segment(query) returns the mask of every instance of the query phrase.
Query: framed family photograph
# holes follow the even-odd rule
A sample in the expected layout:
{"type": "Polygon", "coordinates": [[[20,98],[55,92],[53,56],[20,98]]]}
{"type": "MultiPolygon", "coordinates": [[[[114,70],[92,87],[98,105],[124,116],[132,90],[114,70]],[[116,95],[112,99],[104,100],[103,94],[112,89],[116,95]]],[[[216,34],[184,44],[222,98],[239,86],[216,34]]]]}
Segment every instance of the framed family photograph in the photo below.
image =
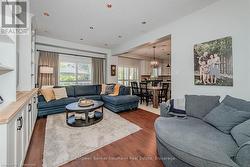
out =
{"type": "Polygon", "coordinates": [[[195,85],[199,85],[220,86],[233,86],[233,66],[232,43],[232,37],[227,37],[199,44],[194,45],[194,81],[195,85]]]}

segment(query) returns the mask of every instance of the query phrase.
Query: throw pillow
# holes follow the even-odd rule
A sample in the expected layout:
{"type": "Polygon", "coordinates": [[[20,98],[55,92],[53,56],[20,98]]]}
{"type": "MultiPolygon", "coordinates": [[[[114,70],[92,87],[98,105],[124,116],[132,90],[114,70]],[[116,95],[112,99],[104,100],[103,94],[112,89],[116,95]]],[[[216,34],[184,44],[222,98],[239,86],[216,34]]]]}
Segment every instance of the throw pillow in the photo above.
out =
{"type": "Polygon", "coordinates": [[[53,88],[51,87],[47,87],[49,88],[42,88],[40,91],[40,93],[45,97],[43,98],[47,101],[45,102],[48,102],[55,99],[55,94],[54,96],[53,88]]]}
{"type": "Polygon", "coordinates": [[[67,98],[67,96],[68,98],[67,93],[65,88],[55,88],[53,89],[55,96],[56,100],[63,98],[67,98]]]}
{"type": "Polygon", "coordinates": [[[249,141],[245,143],[239,148],[235,157],[235,162],[241,167],[249,167],[250,165],[250,141],[249,141]]]}
{"type": "Polygon", "coordinates": [[[236,126],[231,130],[231,134],[236,141],[238,145],[239,146],[240,146],[248,141],[250,141],[250,119],[236,126]]]}
{"type": "Polygon", "coordinates": [[[207,96],[189,95],[185,95],[185,110],[187,115],[198,118],[202,119],[202,118],[210,112],[213,108],[217,107],[220,103],[219,101],[220,97],[221,96],[207,96]]]}
{"type": "Polygon", "coordinates": [[[205,116],[203,120],[208,123],[212,125],[218,129],[219,130],[227,134],[229,134],[231,129],[237,125],[249,119],[250,119],[250,112],[242,111],[240,111],[236,109],[226,105],[222,103],[217,107],[215,108],[205,116]]]}
{"type": "Polygon", "coordinates": [[[250,112],[250,101],[246,101],[241,99],[232,97],[228,95],[227,95],[222,102],[223,103],[228,106],[230,106],[237,109],[242,111],[246,111],[250,112]]]}
{"type": "Polygon", "coordinates": [[[114,86],[116,85],[112,84],[106,84],[108,85],[104,84],[103,83],[102,88],[101,94],[104,95],[112,94],[114,91],[114,86]]]}
{"type": "Polygon", "coordinates": [[[114,87],[114,90],[112,94],[108,94],[111,96],[118,96],[119,94],[120,89],[120,85],[118,84],[117,83],[114,87]]]}
{"type": "Polygon", "coordinates": [[[100,92],[101,95],[105,94],[106,90],[106,84],[102,84],[101,89],[101,94],[100,92]]]}
{"type": "Polygon", "coordinates": [[[185,103],[184,99],[171,99],[170,102],[170,109],[168,114],[172,116],[182,117],[186,117],[185,107],[185,103]]]}
{"type": "Polygon", "coordinates": [[[106,85],[105,95],[106,93],[106,95],[111,94],[114,92],[114,85],[106,85]]]}

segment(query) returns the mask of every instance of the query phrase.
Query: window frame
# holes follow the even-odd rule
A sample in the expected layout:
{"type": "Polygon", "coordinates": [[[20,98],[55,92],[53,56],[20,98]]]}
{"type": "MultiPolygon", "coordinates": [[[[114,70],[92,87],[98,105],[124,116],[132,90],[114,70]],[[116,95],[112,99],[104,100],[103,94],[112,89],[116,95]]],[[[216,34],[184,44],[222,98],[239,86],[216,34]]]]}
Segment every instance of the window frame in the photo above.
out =
{"type": "Polygon", "coordinates": [[[133,82],[138,82],[139,80],[139,68],[137,67],[131,67],[123,66],[119,66],[118,69],[118,83],[119,83],[126,86],[130,86],[130,83],[133,82]],[[130,69],[136,69],[136,79],[130,79],[131,73],[132,70],[130,69]],[[119,78],[119,69],[122,68],[123,70],[122,79],[119,78]],[[128,75],[126,79],[125,72],[125,68],[129,69],[128,70],[128,75]],[[124,84],[127,83],[129,84],[124,84]]]}
{"type": "MultiPolygon", "coordinates": [[[[60,86],[64,86],[65,84],[61,84],[64,83],[73,83],[72,85],[85,85],[89,85],[93,83],[92,64],[92,60],[91,58],[79,57],[74,56],[60,55],[59,58],[58,76],[58,85],[60,86]],[[75,74],[74,72],[75,80],[73,81],[61,81],[60,78],[61,73],[61,69],[60,67],[61,63],[71,63],[75,64],[75,74]],[[87,64],[89,67],[90,80],[79,80],[78,77],[83,73],[79,73],[79,64],[87,64]]],[[[66,84],[67,86],[68,84],[66,84]]]]}

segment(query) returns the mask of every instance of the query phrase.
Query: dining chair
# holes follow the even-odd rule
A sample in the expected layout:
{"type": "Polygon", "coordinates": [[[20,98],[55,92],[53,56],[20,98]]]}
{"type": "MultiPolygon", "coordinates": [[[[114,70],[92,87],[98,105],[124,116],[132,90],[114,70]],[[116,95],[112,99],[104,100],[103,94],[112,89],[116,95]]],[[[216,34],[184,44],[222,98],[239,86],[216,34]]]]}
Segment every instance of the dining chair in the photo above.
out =
{"type": "Polygon", "coordinates": [[[159,81],[155,80],[152,81],[152,86],[154,87],[158,86],[159,81]]]}
{"type": "Polygon", "coordinates": [[[143,101],[146,100],[146,105],[148,106],[149,101],[152,101],[153,97],[153,96],[149,90],[148,89],[148,84],[145,82],[140,82],[140,93],[141,101],[140,99],[141,105],[143,101]]]}
{"type": "Polygon", "coordinates": [[[132,95],[135,95],[140,97],[141,94],[140,93],[139,86],[138,88],[138,83],[136,82],[131,82],[132,95]]]}
{"type": "Polygon", "coordinates": [[[162,88],[159,93],[158,98],[159,103],[162,103],[163,101],[164,98],[165,103],[168,99],[168,95],[169,87],[169,83],[162,83],[162,88]]]}

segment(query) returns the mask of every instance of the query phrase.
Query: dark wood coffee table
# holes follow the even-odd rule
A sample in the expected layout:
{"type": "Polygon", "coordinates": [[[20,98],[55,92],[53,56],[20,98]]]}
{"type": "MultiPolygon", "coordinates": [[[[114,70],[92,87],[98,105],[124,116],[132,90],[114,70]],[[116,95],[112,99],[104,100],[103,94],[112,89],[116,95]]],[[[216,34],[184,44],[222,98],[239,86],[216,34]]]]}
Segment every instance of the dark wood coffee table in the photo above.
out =
{"type": "Polygon", "coordinates": [[[95,103],[91,106],[87,107],[80,107],[77,102],[69,104],[66,107],[66,122],[69,126],[76,127],[80,127],[89,126],[95,124],[99,122],[103,119],[103,109],[104,103],[101,101],[92,101],[95,103]],[[85,114],[85,120],[83,119],[76,119],[75,115],[74,114],[70,116],[68,115],[72,112],[79,114],[85,114]],[[89,118],[89,112],[93,112],[94,110],[95,114],[93,118],[89,118]],[[102,110],[100,111],[95,111],[95,110],[100,109],[102,110]]]}

